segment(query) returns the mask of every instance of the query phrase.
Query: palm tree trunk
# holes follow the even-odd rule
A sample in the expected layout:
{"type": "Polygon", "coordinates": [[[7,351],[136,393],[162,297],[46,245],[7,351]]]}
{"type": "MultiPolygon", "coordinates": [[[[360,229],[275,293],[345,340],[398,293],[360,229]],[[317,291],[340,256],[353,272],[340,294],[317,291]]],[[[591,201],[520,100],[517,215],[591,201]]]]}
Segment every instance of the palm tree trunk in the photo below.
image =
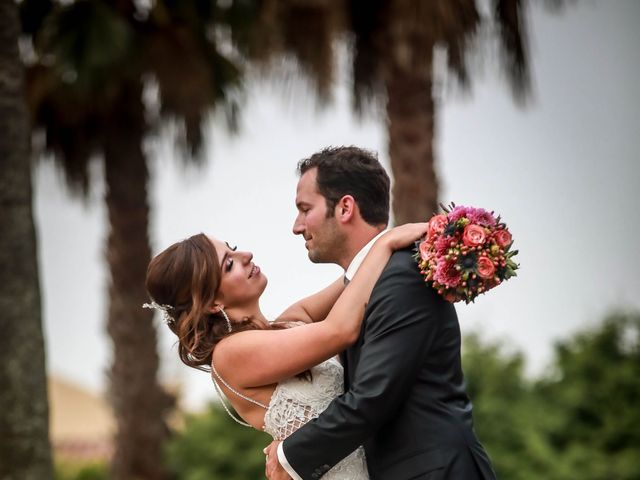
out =
{"type": "Polygon", "coordinates": [[[13,0],[0,0],[0,172],[0,288],[0,479],[46,480],[53,477],[49,435],[44,343],[41,320],[41,311],[36,240],[32,209],[32,191],[29,146],[29,124],[24,96],[24,74],[18,51],[18,38],[20,31],[17,3],[13,0]]]}
{"type": "Polygon", "coordinates": [[[393,211],[396,224],[420,221],[425,221],[436,211],[438,202],[438,184],[434,168],[434,103],[432,91],[432,70],[433,50],[432,46],[424,43],[424,38],[418,35],[412,35],[412,28],[405,23],[414,19],[399,7],[391,8],[383,72],[387,96],[387,106],[389,153],[394,182],[392,193],[393,211]]]}
{"type": "Polygon", "coordinates": [[[110,297],[107,328],[113,342],[114,354],[111,372],[111,398],[118,424],[115,453],[112,463],[112,473],[116,480],[144,479],[153,480],[168,478],[163,463],[162,448],[168,436],[165,416],[172,403],[170,396],[159,386],[157,376],[159,362],[156,350],[156,332],[151,311],[140,308],[148,298],[144,288],[146,269],[150,259],[148,232],[149,209],[146,189],[148,174],[142,144],[145,129],[140,84],[130,84],[119,100],[113,104],[118,106],[109,122],[104,148],[107,190],[106,199],[110,224],[107,252],[107,257],[111,274],[110,297]]]}

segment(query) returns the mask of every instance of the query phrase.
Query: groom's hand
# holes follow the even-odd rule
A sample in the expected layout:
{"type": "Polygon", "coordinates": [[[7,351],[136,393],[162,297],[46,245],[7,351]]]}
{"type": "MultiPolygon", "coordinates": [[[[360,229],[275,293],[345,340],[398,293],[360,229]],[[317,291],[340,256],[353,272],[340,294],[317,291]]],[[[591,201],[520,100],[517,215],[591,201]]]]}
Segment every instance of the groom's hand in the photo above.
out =
{"type": "Polygon", "coordinates": [[[277,441],[273,441],[264,451],[266,457],[265,474],[268,480],[292,480],[289,475],[280,464],[278,460],[277,450],[278,446],[281,442],[277,441]]]}

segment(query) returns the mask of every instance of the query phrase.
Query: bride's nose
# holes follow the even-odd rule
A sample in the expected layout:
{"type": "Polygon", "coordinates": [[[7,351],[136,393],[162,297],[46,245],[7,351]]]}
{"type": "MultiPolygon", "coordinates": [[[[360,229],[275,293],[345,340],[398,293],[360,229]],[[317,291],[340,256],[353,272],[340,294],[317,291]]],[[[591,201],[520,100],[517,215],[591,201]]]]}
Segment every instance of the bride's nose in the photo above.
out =
{"type": "Polygon", "coordinates": [[[250,252],[243,252],[245,251],[241,252],[241,255],[243,263],[246,264],[250,263],[253,257],[253,254],[250,252]]]}

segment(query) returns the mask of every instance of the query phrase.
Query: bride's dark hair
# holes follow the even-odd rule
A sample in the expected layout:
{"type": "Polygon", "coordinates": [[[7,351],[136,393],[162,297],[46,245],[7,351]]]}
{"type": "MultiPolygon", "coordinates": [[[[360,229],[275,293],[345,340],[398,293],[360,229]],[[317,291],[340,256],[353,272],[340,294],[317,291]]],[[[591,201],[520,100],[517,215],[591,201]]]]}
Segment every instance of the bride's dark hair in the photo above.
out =
{"type": "MultiPolygon", "coordinates": [[[[179,345],[178,349],[180,360],[188,366],[205,371],[210,371],[213,350],[216,344],[226,336],[242,331],[264,328],[248,318],[233,322],[233,331],[229,333],[225,318],[219,313],[210,313],[220,284],[221,270],[214,244],[204,234],[200,233],[170,246],[152,259],[148,266],[145,284],[147,292],[156,303],[169,306],[167,320],[168,326],[178,338],[179,345]]],[[[273,326],[269,328],[283,328],[280,326],[273,326]]]]}

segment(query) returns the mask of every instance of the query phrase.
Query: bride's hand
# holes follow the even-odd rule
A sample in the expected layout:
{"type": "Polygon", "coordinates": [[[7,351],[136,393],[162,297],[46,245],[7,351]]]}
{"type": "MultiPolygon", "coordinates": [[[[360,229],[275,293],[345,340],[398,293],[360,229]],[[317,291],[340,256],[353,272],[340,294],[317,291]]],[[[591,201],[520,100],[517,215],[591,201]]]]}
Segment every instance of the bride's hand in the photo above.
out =
{"type": "Polygon", "coordinates": [[[393,250],[398,250],[408,246],[425,236],[428,228],[428,223],[424,222],[419,223],[409,223],[392,228],[381,237],[386,241],[389,247],[393,250]]]}

